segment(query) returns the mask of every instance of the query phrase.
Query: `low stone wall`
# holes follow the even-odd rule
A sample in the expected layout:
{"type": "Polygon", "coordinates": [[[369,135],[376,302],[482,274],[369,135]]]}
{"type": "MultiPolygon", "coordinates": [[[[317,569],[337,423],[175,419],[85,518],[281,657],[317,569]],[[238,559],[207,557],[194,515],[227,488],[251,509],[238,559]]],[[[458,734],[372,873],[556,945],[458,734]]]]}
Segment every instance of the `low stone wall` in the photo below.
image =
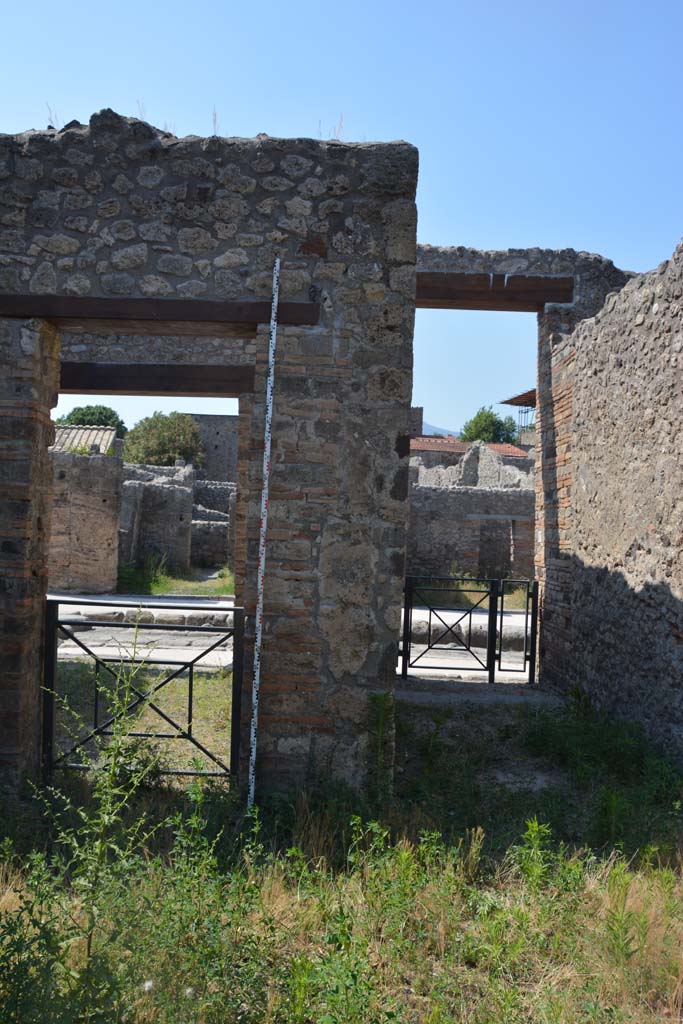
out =
{"type": "Polygon", "coordinates": [[[125,464],[119,544],[121,562],[134,562],[140,564],[165,558],[167,567],[172,571],[182,573],[189,571],[190,565],[194,472],[191,466],[177,467],[163,467],[125,464]]]}
{"type": "Polygon", "coordinates": [[[231,497],[236,491],[236,484],[232,482],[224,482],[213,479],[197,479],[194,488],[194,500],[195,504],[211,510],[222,512],[228,514],[230,510],[231,497]]]}
{"type": "Polygon", "coordinates": [[[228,514],[204,508],[200,506],[194,506],[192,515],[191,538],[191,565],[199,567],[224,567],[228,564],[229,550],[229,526],[230,518],[228,514]]]}
{"type": "Polygon", "coordinates": [[[196,475],[192,464],[186,464],[170,466],[161,466],[137,463],[124,463],[124,479],[129,480],[138,480],[144,482],[157,482],[162,481],[180,486],[194,488],[196,475]]]}
{"type": "Polygon", "coordinates": [[[141,565],[150,560],[155,561],[165,556],[168,568],[178,572],[188,572],[191,566],[206,567],[234,565],[234,513],[236,497],[236,483],[197,479],[192,466],[162,467],[138,464],[125,464],[119,539],[119,557],[122,564],[133,562],[141,565]]]}
{"type": "Polygon", "coordinates": [[[421,450],[411,454],[411,482],[436,487],[468,486],[473,487],[534,489],[535,458],[532,451],[527,458],[507,456],[491,449],[484,442],[474,442],[466,452],[421,450]]]}
{"type": "Polygon", "coordinates": [[[434,487],[415,485],[411,488],[407,562],[408,575],[445,575],[463,573],[489,578],[533,578],[534,516],[534,490],[473,487],[434,487]]]}
{"type": "Polygon", "coordinates": [[[118,570],[118,535],[122,493],[122,460],[118,457],[103,455],[83,455],[52,451],[51,456],[53,479],[52,522],[48,554],[48,584],[50,589],[88,593],[104,593],[115,590],[118,570]]]}

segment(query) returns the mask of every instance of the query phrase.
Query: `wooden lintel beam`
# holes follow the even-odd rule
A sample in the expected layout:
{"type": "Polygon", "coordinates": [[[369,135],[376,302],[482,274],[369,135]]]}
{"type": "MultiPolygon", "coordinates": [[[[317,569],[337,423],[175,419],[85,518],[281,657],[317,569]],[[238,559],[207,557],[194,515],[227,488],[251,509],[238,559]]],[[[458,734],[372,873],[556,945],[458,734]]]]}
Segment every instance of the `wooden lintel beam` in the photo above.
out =
{"type": "Polygon", "coordinates": [[[226,365],[170,364],[136,364],[76,362],[61,362],[60,394],[125,394],[153,396],[175,396],[236,397],[254,390],[254,366],[249,364],[226,365]]]}
{"type": "Polygon", "coordinates": [[[416,275],[416,307],[422,308],[467,309],[532,312],[542,311],[546,303],[569,303],[573,301],[574,280],[572,276],[557,277],[541,275],[466,273],[457,273],[418,271],[416,275]]]}
{"type": "MultiPolygon", "coordinates": [[[[256,325],[270,322],[270,303],[266,300],[227,300],[81,297],[57,295],[32,295],[0,294],[0,317],[21,318],[42,318],[63,323],[69,320],[77,322],[87,321],[126,322],[141,325],[146,333],[152,333],[149,324],[155,324],[171,335],[168,324],[205,325],[256,325]]],[[[284,302],[278,305],[278,322],[283,325],[311,326],[318,323],[321,305],[316,302],[284,302]]]]}
{"type": "Polygon", "coordinates": [[[62,332],[72,334],[93,334],[123,336],[205,337],[227,339],[244,339],[256,336],[257,324],[161,320],[97,319],[50,317],[46,320],[62,332]]]}

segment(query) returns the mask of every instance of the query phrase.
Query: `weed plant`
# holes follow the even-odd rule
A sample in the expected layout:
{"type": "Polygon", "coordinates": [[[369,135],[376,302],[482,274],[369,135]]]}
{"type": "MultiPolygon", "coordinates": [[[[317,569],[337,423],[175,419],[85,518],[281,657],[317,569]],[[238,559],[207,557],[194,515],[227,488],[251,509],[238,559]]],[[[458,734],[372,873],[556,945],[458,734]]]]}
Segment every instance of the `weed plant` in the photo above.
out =
{"type": "MultiPolygon", "coordinates": [[[[463,743],[455,716],[446,712],[398,715],[399,775],[394,796],[384,791],[366,802],[343,787],[270,799],[245,817],[239,794],[199,781],[185,791],[150,785],[153,765],[128,768],[123,729],[110,738],[101,771],[7,807],[0,893],[0,1021],[69,1024],[78,1021],[186,1024],[385,1024],[614,1024],[680,1020],[683,1009],[683,882],[680,867],[682,775],[633,728],[577,708],[567,712],[521,715],[463,743]],[[482,783],[505,743],[531,765],[556,769],[570,812],[551,821],[536,812],[548,795],[482,783]],[[599,828],[605,792],[613,792],[607,827],[599,828]]],[[[121,678],[119,697],[125,703],[128,684],[121,678]]],[[[385,711],[377,708],[378,739],[385,711]]]]}
{"type": "MultiPolygon", "coordinates": [[[[449,578],[427,577],[415,584],[414,607],[427,606],[437,609],[459,611],[474,609],[480,612],[487,612],[489,608],[489,581],[459,570],[454,563],[449,578]]],[[[505,611],[526,611],[528,596],[527,584],[520,584],[510,580],[502,580],[505,611]]]]}
{"type": "Polygon", "coordinates": [[[132,563],[124,563],[119,568],[117,592],[121,594],[165,596],[170,595],[204,597],[215,597],[234,594],[234,575],[228,567],[219,568],[217,575],[207,578],[203,570],[193,570],[184,574],[173,573],[168,567],[166,557],[148,559],[142,567],[132,563]]]}

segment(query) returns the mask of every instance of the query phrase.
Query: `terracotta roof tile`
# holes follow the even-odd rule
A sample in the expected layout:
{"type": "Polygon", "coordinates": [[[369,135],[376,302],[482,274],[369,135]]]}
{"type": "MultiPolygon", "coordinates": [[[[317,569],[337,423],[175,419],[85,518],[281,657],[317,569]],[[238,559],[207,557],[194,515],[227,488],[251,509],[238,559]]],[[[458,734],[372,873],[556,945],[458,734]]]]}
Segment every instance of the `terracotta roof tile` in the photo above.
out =
{"type": "Polygon", "coordinates": [[[56,425],[55,430],[55,442],[50,450],[68,452],[79,451],[88,453],[93,445],[97,445],[101,454],[106,454],[114,443],[116,431],[114,427],[56,425]]]}
{"type": "MultiPolygon", "coordinates": [[[[470,447],[473,442],[464,442],[451,435],[431,435],[412,438],[410,444],[410,452],[431,451],[439,451],[454,454],[464,454],[470,447]]],[[[486,447],[503,456],[517,458],[528,458],[530,454],[523,449],[508,443],[487,443],[486,447]]]]}

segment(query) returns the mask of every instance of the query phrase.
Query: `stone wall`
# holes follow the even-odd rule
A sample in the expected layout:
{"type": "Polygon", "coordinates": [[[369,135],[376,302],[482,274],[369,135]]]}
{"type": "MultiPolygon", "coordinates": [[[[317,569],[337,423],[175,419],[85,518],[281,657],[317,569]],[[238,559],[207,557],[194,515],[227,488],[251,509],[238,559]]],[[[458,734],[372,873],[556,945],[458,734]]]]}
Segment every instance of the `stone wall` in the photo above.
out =
{"type": "Polygon", "coordinates": [[[123,468],[123,485],[119,545],[119,557],[122,564],[132,562],[142,565],[164,561],[170,572],[187,573],[190,569],[193,508],[194,471],[192,466],[166,467],[126,464],[123,468]]]}
{"type": "MultiPolygon", "coordinates": [[[[0,291],[45,294],[245,299],[270,297],[273,256],[282,256],[281,299],[320,301],[320,321],[315,327],[279,331],[260,738],[260,770],[271,784],[298,785],[311,773],[331,773],[361,784],[367,776],[373,691],[393,691],[405,545],[405,507],[414,315],[417,151],[405,143],[357,145],[301,139],[178,139],[143,123],[102,110],[87,126],[71,123],[61,130],[0,137],[0,291]]],[[[267,337],[266,328],[219,340],[97,338],[81,334],[64,346],[77,360],[134,362],[255,361],[255,387],[246,444],[252,460],[239,491],[244,508],[237,569],[238,597],[248,613],[247,658],[253,633],[267,337]]],[[[44,535],[44,526],[33,525],[36,538],[44,535]]],[[[246,685],[244,715],[251,699],[246,685]]]]}
{"type": "Polygon", "coordinates": [[[106,455],[83,455],[52,451],[53,487],[52,512],[48,567],[50,589],[91,593],[106,593],[116,590],[118,567],[118,539],[122,484],[122,459],[106,455]]]}
{"type": "Polygon", "coordinates": [[[234,571],[235,535],[235,524],[237,497],[237,483],[196,480],[194,490],[191,556],[192,565],[203,566],[227,566],[234,571]]]}
{"type": "Polygon", "coordinates": [[[119,535],[119,557],[122,564],[132,562],[141,565],[165,558],[169,569],[184,573],[192,567],[234,566],[234,529],[236,484],[197,479],[192,465],[165,467],[126,463],[124,470],[123,496],[119,535]]]}
{"type": "Polygon", "coordinates": [[[204,480],[199,478],[195,480],[194,491],[194,503],[209,509],[218,511],[228,514],[236,491],[236,483],[219,481],[214,479],[204,480]]]}
{"type": "Polygon", "coordinates": [[[632,279],[595,318],[583,322],[570,338],[573,351],[572,514],[558,525],[560,541],[572,564],[571,609],[572,661],[559,668],[554,680],[566,690],[578,684],[598,706],[638,720],[683,758],[683,461],[681,457],[681,426],[683,415],[683,246],[654,272],[632,279]]]}
{"type": "Polygon", "coordinates": [[[442,450],[414,450],[411,455],[411,481],[431,487],[471,486],[534,489],[535,458],[533,452],[526,458],[503,455],[489,447],[483,442],[474,442],[465,452],[442,450]]]}
{"type": "Polygon", "coordinates": [[[411,437],[418,437],[422,435],[423,431],[423,424],[424,412],[423,407],[411,407],[410,414],[410,422],[409,429],[411,437]]]}
{"type": "Polygon", "coordinates": [[[632,275],[616,268],[612,262],[597,255],[573,250],[513,249],[502,251],[482,251],[461,247],[449,248],[418,246],[418,269],[432,271],[574,275],[574,301],[570,304],[546,306],[544,312],[538,315],[538,339],[536,505],[536,575],[541,585],[541,604],[539,646],[539,680],[548,686],[562,685],[563,673],[573,657],[571,635],[573,568],[571,539],[573,463],[572,448],[573,412],[573,388],[576,375],[573,331],[582,320],[593,316],[601,309],[609,293],[621,290],[632,275]]]}
{"type": "Polygon", "coordinates": [[[533,578],[534,490],[454,486],[450,487],[431,487],[415,483],[410,492],[410,513],[408,537],[407,572],[411,575],[439,575],[466,574],[487,578],[533,578]]]}
{"type": "Polygon", "coordinates": [[[534,458],[507,457],[482,442],[475,442],[464,452],[423,450],[412,452],[410,462],[410,513],[408,539],[407,572],[412,575],[444,575],[464,573],[489,578],[534,578],[534,458]]]}
{"type": "Polygon", "coordinates": [[[230,415],[213,415],[192,413],[192,417],[198,426],[204,448],[204,461],[199,475],[208,480],[224,482],[237,480],[237,440],[238,416],[230,415]]]}
{"type": "Polygon", "coordinates": [[[0,762],[10,779],[24,770],[36,773],[40,756],[43,614],[47,577],[47,544],[50,528],[52,472],[47,448],[54,441],[54,427],[48,412],[57,402],[59,340],[55,331],[42,321],[0,321],[0,762]]]}
{"type": "Polygon", "coordinates": [[[230,562],[229,549],[229,514],[194,505],[192,512],[191,537],[191,566],[211,568],[216,567],[225,567],[230,562]]]}

